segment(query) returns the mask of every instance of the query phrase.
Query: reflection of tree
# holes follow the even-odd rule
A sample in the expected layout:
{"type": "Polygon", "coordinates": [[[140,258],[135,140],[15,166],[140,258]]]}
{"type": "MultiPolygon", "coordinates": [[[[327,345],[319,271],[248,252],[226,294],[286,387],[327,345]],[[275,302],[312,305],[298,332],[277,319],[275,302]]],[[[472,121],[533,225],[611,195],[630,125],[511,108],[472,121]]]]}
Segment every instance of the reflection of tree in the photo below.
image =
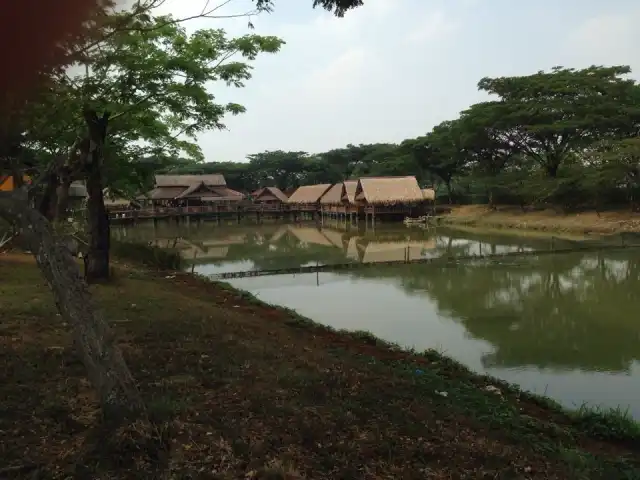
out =
{"type": "Polygon", "coordinates": [[[483,359],[485,365],[511,367],[528,365],[595,370],[623,371],[628,369],[631,361],[640,359],[640,325],[637,321],[640,299],[636,292],[640,283],[640,255],[623,252],[580,253],[540,257],[509,266],[487,264],[483,266],[463,264],[452,266],[407,265],[402,267],[380,268],[374,272],[363,269],[352,274],[360,276],[390,276],[398,278],[405,291],[431,297],[442,313],[460,320],[472,335],[492,343],[497,350],[483,359]]]}

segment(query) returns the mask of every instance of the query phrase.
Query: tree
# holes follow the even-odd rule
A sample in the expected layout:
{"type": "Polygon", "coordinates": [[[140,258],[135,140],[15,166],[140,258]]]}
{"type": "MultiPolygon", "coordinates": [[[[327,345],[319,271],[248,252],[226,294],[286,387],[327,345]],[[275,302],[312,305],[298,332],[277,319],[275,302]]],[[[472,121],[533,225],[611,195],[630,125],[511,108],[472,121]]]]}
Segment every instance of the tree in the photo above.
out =
{"type": "MultiPolygon", "coordinates": [[[[86,277],[91,281],[109,278],[109,226],[102,196],[103,187],[110,186],[109,181],[142,178],[131,174],[138,169],[141,156],[178,157],[200,161],[204,157],[195,141],[197,133],[207,130],[225,128],[221,118],[226,114],[237,114],[244,111],[243,106],[233,103],[220,105],[206,87],[209,82],[221,81],[240,88],[251,76],[249,64],[233,58],[238,55],[252,61],[261,52],[275,53],[284,42],[275,37],[248,35],[234,39],[227,39],[223,30],[202,30],[190,35],[170,17],[132,17],[127,12],[114,16],[112,22],[129,28],[109,37],[81,61],[83,73],[72,76],[66,75],[60,80],[58,102],[66,102],[67,106],[60,109],[69,113],[65,123],[69,133],[55,132],[55,138],[60,141],[59,149],[64,149],[66,141],[71,143],[74,123],[85,132],[73,165],[66,165],[79,178],[87,178],[90,241],[86,277]],[[75,121],[74,111],[84,110],[84,126],[75,121]],[[105,168],[116,176],[104,178],[105,168]]],[[[36,143],[42,150],[47,144],[40,138],[36,143]]],[[[64,186],[67,190],[72,178],[64,186]]]]}
{"type": "Polygon", "coordinates": [[[482,107],[483,117],[492,119],[494,139],[534,159],[545,171],[549,177],[556,177],[560,167],[569,156],[580,152],[591,144],[603,138],[619,138],[637,133],[640,125],[640,90],[634,81],[623,77],[630,72],[630,68],[625,66],[601,67],[593,66],[582,70],[556,67],[549,72],[539,72],[533,75],[517,77],[484,78],[477,84],[480,90],[499,97],[497,101],[485,102],[482,107]]]}
{"type": "Polygon", "coordinates": [[[37,187],[45,180],[59,183],[61,166],[87,178],[92,243],[90,256],[99,261],[88,271],[103,275],[108,268],[108,225],[102,195],[104,185],[102,174],[105,158],[124,167],[133,163],[132,152],[164,153],[180,151],[197,158],[200,150],[180,135],[192,136],[202,129],[223,127],[220,119],[224,113],[239,113],[243,108],[236,104],[218,105],[204,87],[205,82],[218,79],[239,86],[250,77],[249,67],[243,62],[224,62],[237,52],[250,60],[261,51],[277,51],[282,41],[272,37],[247,36],[230,40],[220,30],[202,31],[188,37],[182,28],[168,17],[123,14],[113,15],[111,21],[121,29],[118,34],[106,35],[99,46],[91,47],[91,37],[84,37],[81,61],[86,67],[85,73],[72,76],[57,70],[48,75],[37,92],[36,102],[12,109],[4,102],[3,113],[20,113],[12,131],[3,130],[0,168],[19,179],[27,164],[24,160],[25,154],[34,151],[39,152],[32,173],[38,176],[31,187],[25,185],[13,192],[0,194],[0,216],[16,226],[51,287],[62,317],[73,326],[76,339],[91,381],[98,391],[105,417],[115,420],[138,415],[145,409],[134,382],[101,314],[93,307],[86,284],[81,277],[68,249],[59,242],[46,218],[30,207],[37,187]]]}
{"type": "Polygon", "coordinates": [[[634,137],[616,141],[606,141],[597,145],[587,156],[587,162],[591,163],[591,173],[584,177],[583,181],[590,185],[601,203],[604,195],[610,195],[613,190],[620,188],[625,193],[632,210],[636,210],[636,200],[640,192],[640,138],[634,137]]]}
{"type": "Polygon", "coordinates": [[[287,152],[280,150],[276,151],[266,151],[261,153],[248,155],[249,163],[249,167],[256,175],[259,186],[275,186],[283,190],[290,188],[299,186],[301,177],[308,155],[306,152],[287,152]]]}
{"type": "Polygon", "coordinates": [[[500,184],[499,177],[518,153],[517,149],[501,135],[501,131],[496,131],[495,125],[500,121],[494,116],[496,111],[491,103],[480,103],[472,106],[461,114],[459,122],[461,130],[461,140],[462,146],[466,152],[466,157],[474,171],[476,177],[483,177],[487,192],[489,207],[494,207],[495,194],[500,184]]]}
{"type": "Polygon", "coordinates": [[[464,139],[464,130],[460,121],[447,121],[438,125],[427,135],[402,142],[400,146],[401,151],[413,156],[416,165],[438,177],[445,185],[449,202],[452,203],[452,181],[454,177],[462,172],[469,160],[469,154],[464,139]]]}
{"type": "MultiPolygon", "coordinates": [[[[343,17],[347,11],[363,5],[363,0],[313,0],[313,8],[320,6],[326,10],[331,11],[338,17],[343,17]]],[[[269,8],[273,6],[275,0],[256,0],[256,3],[259,8],[269,8]]]]}

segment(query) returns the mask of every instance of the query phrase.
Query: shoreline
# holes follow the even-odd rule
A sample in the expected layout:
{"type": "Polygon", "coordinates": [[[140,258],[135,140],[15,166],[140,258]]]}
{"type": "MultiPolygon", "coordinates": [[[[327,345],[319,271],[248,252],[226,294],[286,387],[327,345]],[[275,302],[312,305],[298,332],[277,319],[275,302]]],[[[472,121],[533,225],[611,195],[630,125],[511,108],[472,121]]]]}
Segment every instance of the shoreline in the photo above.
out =
{"type": "Polygon", "coordinates": [[[487,228],[504,231],[517,231],[550,234],[561,234],[585,237],[640,232],[640,214],[628,211],[605,211],[598,214],[592,211],[572,214],[564,214],[555,212],[551,210],[544,210],[532,212],[523,212],[520,208],[497,206],[494,211],[483,205],[467,205],[465,206],[454,206],[450,212],[438,217],[442,225],[457,227],[487,228]]]}
{"type": "MultiPolygon", "coordinates": [[[[118,336],[131,370],[154,409],[160,408],[189,435],[178,434],[176,473],[186,474],[193,465],[203,466],[225,451],[203,453],[195,447],[219,437],[234,446],[240,437],[247,446],[225,453],[239,459],[220,478],[335,478],[336,473],[363,479],[359,465],[368,465],[387,479],[431,474],[435,478],[477,478],[484,474],[528,478],[620,478],[621,472],[640,475],[640,425],[618,412],[568,411],[549,398],[525,392],[496,378],[475,374],[459,363],[435,351],[412,352],[363,332],[338,331],[302,316],[289,309],[265,303],[249,293],[226,284],[181,271],[153,269],[119,261],[113,285],[91,287],[118,336]],[[271,425],[257,438],[282,438],[290,452],[283,458],[277,445],[265,444],[256,452],[255,440],[246,440],[243,426],[248,421],[254,429],[271,425]],[[337,428],[345,444],[335,443],[326,435],[337,428]],[[394,450],[394,458],[375,452],[378,448],[394,450]],[[333,456],[322,461],[322,452],[328,448],[333,456]],[[305,436],[323,447],[303,444],[305,436]],[[278,471],[280,476],[267,476],[269,469],[278,471]],[[387,432],[378,439],[376,430],[387,432]],[[350,436],[354,427],[361,433],[350,436]]],[[[4,327],[14,336],[23,330],[20,342],[38,346],[37,350],[21,348],[22,356],[4,358],[16,364],[4,374],[3,388],[10,405],[12,376],[24,370],[20,362],[37,360],[53,379],[67,373],[75,396],[84,368],[72,359],[72,372],[59,372],[61,363],[43,362],[42,356],[74,357],[66,331],[48,325],[56,319],[46,289],[39,290],[34,304],[28,289],[44,282],[28,257],[0,255],[0,270],[7,280],[0,284],[0,293],[10,300],[6,310],[19,320],[4,327]]],[[[22,387],[19,398],[42,398],[41,386],[35,379],[25,387],[37,391],[26,397],[22,387]]],[[[52,456],[58,451],[55,439],[45,438],[44,455],[52,456]]],[[[82,410],[95,409],[86,385],[82,410]]],[[[19,441],[7,448],[18,457],[26,445],[19,441]]],[[[64,390],[44,402],[66,403],[64,390]]],[[[77,410],[76,399],[64,408],[77,410]]],[[[33,455],[40,450],[29,441],[33,455]]]]}

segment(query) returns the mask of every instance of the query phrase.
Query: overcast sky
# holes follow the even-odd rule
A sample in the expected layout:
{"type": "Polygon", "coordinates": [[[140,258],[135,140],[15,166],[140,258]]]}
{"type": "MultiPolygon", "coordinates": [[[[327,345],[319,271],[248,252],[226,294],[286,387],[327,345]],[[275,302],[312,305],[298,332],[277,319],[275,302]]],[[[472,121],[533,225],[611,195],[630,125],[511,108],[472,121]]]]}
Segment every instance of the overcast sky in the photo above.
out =
{"type": "MultiPolygon", "coordinates": [[[[207,161],[245,161],[246,155],[267,150],[300,150],[313,153],[358,143],[394,142],[424,134],[439,122],[456,117],[459,111],[485,98],[477,90],[477,82],[482,77],[528,74],[557,65],[583,67],[595,64],[628,64],[640,75],[640,3],[636,0],[540,0],[533,2],[504,0],[364,0],[365,5],[339,19],[320,9],[311,9],[312,0],[276,0],[276,11],[252,19],[256,33],[279,36],[287,42],[279,54],[262,56],[256,61],[253,76],[244,89],[229,89],[223,85],[215,86],[215,94],[220,100],[241,103],[247,108],[247,113],[226,119],[227,131],[210,131],[198,139],[207,161]]],[[[247,18],[190,21],[188,28],[224,28],[232,35],[247,33],[247,18]]],[[[206,0],[167,0],[164,9],[180,17],[195,13],[206,0]]],[[[233,0],[220,13],[244,13],[252,8],[250,0],[233,0]]]]}

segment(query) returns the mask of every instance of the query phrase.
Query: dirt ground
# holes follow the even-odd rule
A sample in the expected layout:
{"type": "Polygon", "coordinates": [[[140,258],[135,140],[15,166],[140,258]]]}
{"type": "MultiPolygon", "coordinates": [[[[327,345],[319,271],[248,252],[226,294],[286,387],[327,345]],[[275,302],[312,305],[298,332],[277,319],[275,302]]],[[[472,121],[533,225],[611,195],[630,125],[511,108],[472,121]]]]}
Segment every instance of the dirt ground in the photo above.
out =
{"type": "Polygon", "coordinates": [[[0,478],[60,479],[67,478],[159,478],[153,462],[162,463],[166,478],[223,479],[605,479],[640,478],[640,433],[634,425],[603,416],[570,416],[544,401],[517,392],[492,379],[477,376],[432,351],[420,356],[394,349],[366,334],[344,334],[310,324],[292,313],[260,304],[252,296],[180,273],[151,272],[121,265],[112,284],[92,287],[98,305],[104,310],[170,452],[162,461],[137,442],[106,441],[100,429],[98,405],[72,344],[69,328],[56,313],[49,290],[31,259],[23,255],[0,255],[0,478]]]}
{"type": "Polygon", "coordinates": [[[610,234],[622,232],[640,232],[640,214],[628,210],[597,212],[584,212],[572,214],[564,214],[550,209],[545,210],[525,212],[517,207],[497,207],[494,211],[483,205],[468,205],[455,207],[444,218],[446,223],[481,227],[500,228],[506,228],[580,234],[610,234]]]}

